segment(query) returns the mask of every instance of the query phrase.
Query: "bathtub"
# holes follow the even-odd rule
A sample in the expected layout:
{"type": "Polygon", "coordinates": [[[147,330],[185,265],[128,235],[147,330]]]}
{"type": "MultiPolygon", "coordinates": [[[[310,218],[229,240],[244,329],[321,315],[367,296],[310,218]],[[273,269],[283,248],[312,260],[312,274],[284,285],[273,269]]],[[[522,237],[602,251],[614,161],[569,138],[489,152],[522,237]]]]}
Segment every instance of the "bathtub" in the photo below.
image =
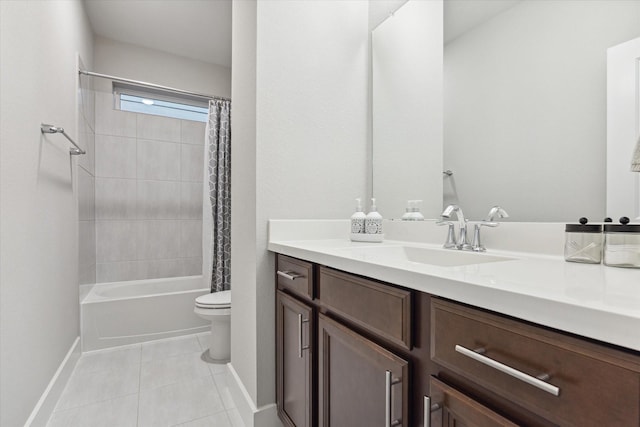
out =
{"type": "Polygon", "coordinates": [[[181,277],[95,284],[81,303],[81,328],[82,350],[88,351],[200,332],[207,332],[210,328],[210,324],[193,313],[195,297],[211,292],[203,286],[202,276],[181,277]]]}

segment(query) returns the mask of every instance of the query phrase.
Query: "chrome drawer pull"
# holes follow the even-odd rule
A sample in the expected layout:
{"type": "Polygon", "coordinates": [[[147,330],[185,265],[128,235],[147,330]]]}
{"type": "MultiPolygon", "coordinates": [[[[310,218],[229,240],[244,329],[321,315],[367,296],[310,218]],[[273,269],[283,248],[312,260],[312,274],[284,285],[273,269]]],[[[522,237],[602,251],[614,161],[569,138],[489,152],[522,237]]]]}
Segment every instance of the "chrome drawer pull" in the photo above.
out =
{"type": "Polygon", "coordinates": [[[303,319],[303,315],[299,313],[298,316],[298,355],[300,359],[304,356],[302,354],[303,350],[307,350],[310,348],[309,345],[305,346],[303,346],[303,333],[302,329],[303,323],[308,323],[310,319],[303,319]]]}
{"type": "Polygon", "coordinates": [[[555,396],[559,396],[560,392],[560,388],[558,387],[543,381],[539,378],[549,379],[549,374],[542,374],[537,378],[520,371],[481,354],[479,353],[484,351],[484,349],[480,349],[476,351],[471,350],[459,345],[455,345],[455,351],[493,368],[542,390],[555,396]]]}
{"type": "Polygon", "coordinates": [[[431,412],[436,411],[442,408],[440,404],[436,403],[431,406],[431,398],[428,396],[423,396],[423,427],[431,427],[431,412]]]}
{"type": "Polygon", "coordinates": [[[402,421],[398,419],[392,421],[392,386],[403,381],[400,379],[393,380],[391,371],[387,370],[385,373],[385,382],[386,386],[385,395],[385,427],[391,427],[401,425],[402,421]]]}
{"type": "Polygon", "coordinates": [[[304,278],[306,276],[290,271],[282,271],[278,270],[276,275],[278,275],[289,280],[293,281],[300,278],[304,278]]]}

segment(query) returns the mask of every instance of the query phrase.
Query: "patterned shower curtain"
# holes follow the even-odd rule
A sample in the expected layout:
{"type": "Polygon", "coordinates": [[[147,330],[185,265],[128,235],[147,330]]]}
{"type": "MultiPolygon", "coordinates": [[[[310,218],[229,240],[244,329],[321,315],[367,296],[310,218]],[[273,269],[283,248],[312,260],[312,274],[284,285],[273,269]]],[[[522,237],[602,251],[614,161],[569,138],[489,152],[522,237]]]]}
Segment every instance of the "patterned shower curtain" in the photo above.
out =
{"type": "Polygon", "coordinates": [[[209,107],[209,117],[206,129],[205,144],[205,176],[203,218],[203,276],[212,292],[230,289],[230,255],[231,209],[230,192],[231,176],[230,170],[231,159],[230,100],[210,100],[209,107]]]}

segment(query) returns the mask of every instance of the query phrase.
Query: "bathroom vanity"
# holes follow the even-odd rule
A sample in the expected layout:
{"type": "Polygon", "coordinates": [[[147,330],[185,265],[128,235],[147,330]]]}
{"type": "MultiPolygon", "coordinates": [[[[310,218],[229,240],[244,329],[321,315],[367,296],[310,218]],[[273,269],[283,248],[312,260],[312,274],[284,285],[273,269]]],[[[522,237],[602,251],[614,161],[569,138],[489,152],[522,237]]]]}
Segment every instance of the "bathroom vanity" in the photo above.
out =
{"type": "Polygon", "coordinates": [[[492,254],[493,260],[463,259],[439,253],[435,245],[390,241],[381,245],[353,244],[344,239],[275,240],[273,234],[268,248],[276,253],[277,399],[279,417],[288,426],[555,426],[640,426],[640,319],[638,303],[640,271],[564,263],[560,257],[492,254]],[[408,261],[410,246],[428,259],[408,261]],[[544,280],[537,289],[530,284],[544,280]]]}

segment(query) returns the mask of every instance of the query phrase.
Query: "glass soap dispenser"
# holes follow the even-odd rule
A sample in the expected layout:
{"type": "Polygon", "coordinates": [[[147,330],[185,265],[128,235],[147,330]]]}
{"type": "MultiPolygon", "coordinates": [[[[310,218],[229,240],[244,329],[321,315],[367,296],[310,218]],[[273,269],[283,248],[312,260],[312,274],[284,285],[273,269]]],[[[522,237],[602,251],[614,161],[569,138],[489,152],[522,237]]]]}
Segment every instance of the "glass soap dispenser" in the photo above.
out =
{"type": "Polygon", "coordinates": [[[584,217],[579,219],[579,224],[566,224],[565,231],[564,257],[566,261],[573,262],[597,264],[601,263],[602,257],[602,226],[594,224],[587,224],[588,219],[584,217]]]}

